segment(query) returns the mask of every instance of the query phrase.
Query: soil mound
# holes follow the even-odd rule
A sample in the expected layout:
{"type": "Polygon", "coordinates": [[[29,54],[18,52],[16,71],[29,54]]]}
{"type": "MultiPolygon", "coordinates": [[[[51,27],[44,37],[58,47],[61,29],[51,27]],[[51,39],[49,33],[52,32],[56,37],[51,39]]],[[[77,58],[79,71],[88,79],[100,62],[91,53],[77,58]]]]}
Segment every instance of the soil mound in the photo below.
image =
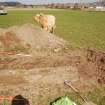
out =
{"type": "Polygon", "coordinates": [[[15,33],[11,32],[7,32],[1,35],[0,36],[0,51],[7,51],[5,52],[10,51],[8,52],[12,51],[13,53],[13,51],[18,53],[19,52],[25,52],[28,47],[24,45],[24,44],[21,39],[18,38],[15,33]]]}
{"type": "Polygon", "coordinates": [[[54,66],[61,65],[61,62],[63,62],[64,65],[69,63],[63,61],[65,59],[61,58],[60,57],[60,56],[55,54],[55,53],[60,52],[67,48],[67,42],[60,38],[43,30],[38,27],[36,27],[32,24],[25,24],[21,26],[16,26],[10,27],[7,29],[0,29],[0,58],[1,56],[0,63],[0,69],[29,69],[35,67],[44,67],[49,66],[53,67],[54,66]],[[52,58],[52,63],[51,61],[52,58]]]}
{"type": "MultiPolygon", "coordinates": [[[[56,36],[52,34],[48,33],[47,32],[43,30],[38,27],[36,27],[32,24],[25,24],[21,26],[14,26],[7,29],[0,29],[0,31],[1,35],[0,36],[2,35],[4,36],[8,36],[8,38],[9,40],[11,36],[13,40],[13,37],[16,42],[17,40],[17,39],[22,41],[23,45],[20,45],[20,47],[23,46],[21,47],[25,46],[31,48],[29,49],[40,50],[52,50],[56,51],[60,50],[65,47],[65,46],[67,43],[67,42],[60,38],[59,38],[56,36]],[[8,33],[13,35],[8,35],[10,36],[6,35],[7,34],[9,34],[8,33]]],[[[7,43],[9,44],[16,45],[12,43],[11,43],[7,43]]],[[[5,38],[4,38],[2,39],[7,39],[5,38]]],[[[7,40],[4,41],[7,42],[7,40]]],[[[1,39],[0,41],[1,43],[1,39]]]]}

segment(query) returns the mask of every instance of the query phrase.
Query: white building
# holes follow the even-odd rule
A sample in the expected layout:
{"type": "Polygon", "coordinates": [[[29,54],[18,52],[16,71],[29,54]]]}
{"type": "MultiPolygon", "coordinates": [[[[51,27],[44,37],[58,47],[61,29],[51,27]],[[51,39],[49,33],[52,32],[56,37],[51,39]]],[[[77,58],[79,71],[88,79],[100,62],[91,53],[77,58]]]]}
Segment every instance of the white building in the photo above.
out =
{"type": "Polygon", "coordinates": [[[94,10],[99,11],[105,11],[105,7],[103,6],[96,6],[96,9],[94,10]]]}

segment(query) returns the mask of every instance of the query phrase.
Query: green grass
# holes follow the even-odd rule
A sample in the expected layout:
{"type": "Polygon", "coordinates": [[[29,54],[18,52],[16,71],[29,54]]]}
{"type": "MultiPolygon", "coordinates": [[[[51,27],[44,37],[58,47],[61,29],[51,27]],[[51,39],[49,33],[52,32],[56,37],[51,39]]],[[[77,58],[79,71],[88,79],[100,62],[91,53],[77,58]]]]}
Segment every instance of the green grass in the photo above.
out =
{"type": "Polygon", "coordinates": [[[105,105],[105,94],[104,96],[105,91],[105,87],[102,88],[101,86],[100,88],[93,89],[95,90],[91,92],[88,92],[87,96],[88,98],[89,99],[93,102],[97,104],[98,105],[105,105]]]}
{"type": "MultiPolygon", "coordinates": [[[[105,91],[105,87],[102,88],[101,86],[100,88],[96,88],[92,91],[90,91],[85,93],[81,93],[79,94],[83,97],[86,97],[87,98],[87,102],[91,101],[92,102],[96,104],[97,105],[105,105],[105,94],[104,96],[105,91]]],[[[67,96],[72,100],[78,104],[76,105],[82,105],[83,101],[75,92],[70,92],[72,93],[67,93],[66,96],[67,96]]]]}
{"type": "Polygon", "coordinates": [[[14,25],[20,25],[26,23],[32,23],[36,25],[38,25],[34,20],[33,16],[34,17],[36,13],[40,13],[40,12],[52,14],[56,16],[56,26],[55,34],[67,40],[71,43],[73,47],[79,48],[82,47],[84,48],[88,47],[92,47],[98,49],[100,49],[105,51],[105,13],[103,12],[90,12],[80,11],[62,10],[31,10],[27,11],[23,10],[16,10],[14,11],[9,11],[9,14],[6,16],[0,16],[0,27],[8,27],[14,25]]]}

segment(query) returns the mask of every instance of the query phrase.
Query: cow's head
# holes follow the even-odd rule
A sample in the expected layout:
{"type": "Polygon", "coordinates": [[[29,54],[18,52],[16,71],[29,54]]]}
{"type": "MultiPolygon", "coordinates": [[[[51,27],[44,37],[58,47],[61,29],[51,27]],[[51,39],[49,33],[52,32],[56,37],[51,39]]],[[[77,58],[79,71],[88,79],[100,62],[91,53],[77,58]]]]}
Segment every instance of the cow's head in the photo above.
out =
{"type": "Polygon", "coordinates": [[[35,19],[38,23],[39,22],[41,17],[45,15],[42,13],[38,13],[40,14],[36,14],[35,19]]]}

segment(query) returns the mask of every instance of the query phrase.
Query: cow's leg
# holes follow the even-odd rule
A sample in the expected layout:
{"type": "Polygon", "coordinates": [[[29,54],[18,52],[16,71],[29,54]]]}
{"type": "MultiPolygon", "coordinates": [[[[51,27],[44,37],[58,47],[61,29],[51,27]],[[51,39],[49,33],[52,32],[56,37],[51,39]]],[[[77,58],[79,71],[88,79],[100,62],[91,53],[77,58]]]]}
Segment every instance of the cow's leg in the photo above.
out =
{"type": "Polygon", "coordinates": [[[47,26],[46,29],[46,31],[50,33],[50,29],[51,30],[49,26],[47,26]]]}
{"type": "Polygon", "coordinates": [[[46,31],[48,31],[48,28],[46,27],[44,27],[42,28],[46,31]]]}
{"type": "Polygon", "coordinates": [[[42,24],[41,26],[42,30],[44,28],[42,24]]]}
{"type": "Polygon", "coordinates": [[[56,25],[54,25],[51,29],[51,33],[54,33],[55,27],[56,29],[56,25]]]}
{"type": "Polygon", "coordinates": [[[54,33],[54,27],[52,27],[50,31],[50,33],[54,33]]]}

